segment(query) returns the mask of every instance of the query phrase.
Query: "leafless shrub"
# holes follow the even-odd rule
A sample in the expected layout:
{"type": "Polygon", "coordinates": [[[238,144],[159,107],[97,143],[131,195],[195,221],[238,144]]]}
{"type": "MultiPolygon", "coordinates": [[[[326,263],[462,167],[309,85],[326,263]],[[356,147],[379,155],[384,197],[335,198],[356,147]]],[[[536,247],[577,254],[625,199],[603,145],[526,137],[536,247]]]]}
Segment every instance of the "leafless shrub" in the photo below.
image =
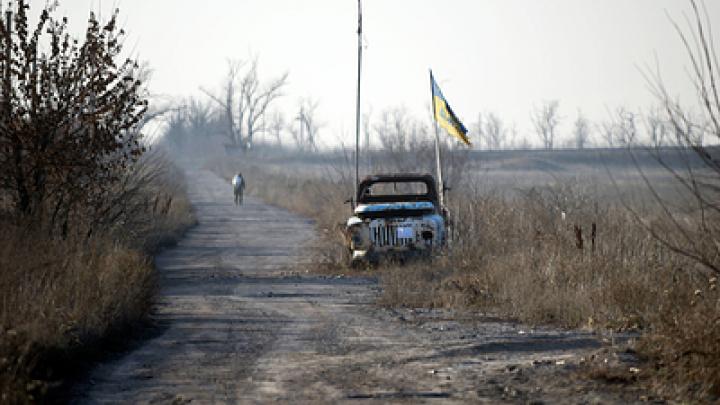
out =
{"type": "Polygon", "coordinates": [[[0,23],[0,69],[3,73],[0,115],[0,191],[10,199],[9,205],[14,215],[41,222],[54,232],[68,234],[71,217],[79,215],[87,207],[102,201],[109,189],[115,186],[126,168],[136,162],[144,150],[137,127],[146,111],[147,103],[142,83],[139,79],[139,64],[132,60],[117,61],[121,56],[124,32],[117,28],[117,11],[103,25],[91,12],[83,43],[75,42],[68,33],[67,20],[52,17],[53,7],[47,5],[41,12],[39,21],[30,32],[27,12],[29,7],[25,0],[13,1],[15,12],[0,23]],[[41,49],[42,43],[50,43],[50,50],[41,49]]]}
{"type": "Polygon", "coordinates": [[[671,129],[675,144],[674,150],[684,166],[671,165],[660,153],[655,156],[679,185],[678,193],[684,197],[685,203],[678,206],[657,192],[658,186],[638,167],[660,213],[655,217],[635,209],[629,209],[635,219],[655,240],[676,255],[686,259],[690,262],[676,268],[684,274],[676,278],[687,284],[681,287],[674,285],[663,292],[664,298],[654,315],[654,329],[642,342],[643,352],[654,361],[659,371],[656,377],[687,397],[696,398],[720,397],[720,351],[717,346],[720,336],[720,298],[714,285],[720,272],[720,166],[716,158],[718,147],[705,145],[720,141],[720,70],[707,11],[694,0],[688,0],[692,10],[686,31],[673,21],[674,27],[685,48],[690,66],[690,76],[699,101],[700,113],[694,113],[670,95],[660,75],[660,68],[647,72],[646,78],[663,109],[662,120],[652,115],[647,120],[652,123],[665,122],[671,129]]]}

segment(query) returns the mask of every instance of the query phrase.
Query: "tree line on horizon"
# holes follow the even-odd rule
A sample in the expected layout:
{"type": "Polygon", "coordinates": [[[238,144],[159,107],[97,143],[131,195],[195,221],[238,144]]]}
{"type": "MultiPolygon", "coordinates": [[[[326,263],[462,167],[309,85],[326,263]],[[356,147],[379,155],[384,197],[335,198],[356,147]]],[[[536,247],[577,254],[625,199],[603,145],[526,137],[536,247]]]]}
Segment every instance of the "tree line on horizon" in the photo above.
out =
{"type": "MultiPolygon", "coordinates": [[[[177,148],[191,138],[218,137],[223,138],[226,149],[247,152],[260,144],[293,149],[303,152],[316,152],[321,149],[320,133],[326,125],[318,117],[319,101],[311,96],[298,98],[292,113],[285,112],[277,106],[278,100],[286,96],[283,92],[288,83],[288,72],[268,79],[261,77],[257,55],[246,61],[236,60],[228,61],[227,74],[216,91],[201,88],[202,96],[192,96],[158,109],[163,117],[162,142],[177,148]]],[[[544,100],[529,113],[532,132],[520,134],[515,122],[507,123],[495,111],[481,112],[469,126],[473,150],[532,149],[581,149],[602,147],[617,148],[640,146],[656,148],[681,145],[682,141],[662,105],[654,106],[643,112],[620,107],[608,112],[609,119],[594,123],[579,108],[569,131],[561,132],[559,128],[569,118],[561,114],[559,100],[544,100]]],[[[409,149],[419,142],[433,139],[432,121],[415,117],[403,106],[387,107],[375,115],[370,108],[361,118],[361,143],[364,150],[390,149],[402,146],[409,149]]],[[[689,133],[695,143],[704,144],[703,130],[691,118],[679,132],[689,133]]],[[[352,146],[336,135],[335,139],[342,148],[352,146]]]]}

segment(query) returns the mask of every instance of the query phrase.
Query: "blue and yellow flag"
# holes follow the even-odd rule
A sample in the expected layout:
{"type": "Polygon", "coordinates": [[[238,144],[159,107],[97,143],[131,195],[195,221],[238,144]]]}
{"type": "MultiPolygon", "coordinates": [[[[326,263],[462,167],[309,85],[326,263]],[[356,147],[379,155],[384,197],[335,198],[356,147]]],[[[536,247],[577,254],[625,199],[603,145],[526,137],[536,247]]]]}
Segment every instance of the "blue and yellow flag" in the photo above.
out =
{"type": "Polygon", "coordinates": [[[471,144],[467,136],[467,130],[457,117],[445,99],[439,87],[435,81],[431,70],[430,74],[433,104],[433,112],[434,118],[450,135],[454,136],[467,145],[471,145],[471,144]]]}

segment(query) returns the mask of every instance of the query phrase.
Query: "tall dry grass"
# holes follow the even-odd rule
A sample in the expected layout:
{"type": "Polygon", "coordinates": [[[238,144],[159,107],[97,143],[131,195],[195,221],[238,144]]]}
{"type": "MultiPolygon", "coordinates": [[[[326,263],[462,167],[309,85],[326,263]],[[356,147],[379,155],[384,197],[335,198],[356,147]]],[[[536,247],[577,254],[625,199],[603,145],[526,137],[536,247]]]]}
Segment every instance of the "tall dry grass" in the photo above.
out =
{"type": "MultiPolygon", "coordinates": [[[[3,231],[0,235],[0,365],[0,403],[31,403],[53,400],[53,395],[66,387],[66,383],[85,367],[91,353],[101,351],[109,339],[119,340],[146,318],[155,290],[154,270],[150,253],[177,240],[185,229],[195,223],[179,172],[167,163],[162,163],[163,170],[132,190],[117,207],[131,215],[117,215],[118,220],[103,227],[95,226],[92,235],[87,237],[85,232],[76,232],[64,239],[50,236],[45,230],[6,216],[1,221],[3,231]]],[[[157,161],[151,167],[158,168],[157,161]]]]}
{"type": "MultiPolygon", "coordinates": [[[[383,289],[380,304],[390,306],[443,307],[500,314],[533,324],[550,323],[566,327],[608,330],[635,330],[642,333],[637,349],[647,362],[642,376],[664,394],[695,400],[718,398],[720,391],[720,300],[716,280],[691,260],[668,249],[636,222],[633,213],[606,196],[596,193],[583,182],[558,181],[510,194],[502,191],[485,190],[467,183],[455,190],[450,199],[454,239],[447,253],[429,263],[415,263],[401,267],[389,266],[377,269],[383,289]]],[[[242,166],[253,194],[269,202],[315,219],[324,237],[322,268],[345,273],[347,260],[340,235],[331,230],[346,219],[350,211],[343,201],[351,195],[350,183],[342,177],[321,176],[254,163],[227,161],[216,165],[215,170],[228,176],[242,166]]],[[[650,208],[641,197],[631,203],[649,219],[664,221],[662,213],[650,208]]],[[[639,187],[629,185],[624,194],[639,187]]]]}

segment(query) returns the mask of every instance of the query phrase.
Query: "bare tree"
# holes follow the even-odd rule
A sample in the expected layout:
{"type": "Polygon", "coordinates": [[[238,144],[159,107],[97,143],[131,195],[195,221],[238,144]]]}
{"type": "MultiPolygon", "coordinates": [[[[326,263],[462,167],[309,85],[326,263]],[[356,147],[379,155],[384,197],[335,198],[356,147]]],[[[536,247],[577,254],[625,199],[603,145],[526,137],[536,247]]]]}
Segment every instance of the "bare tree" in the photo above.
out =
{"type": "Polygon", "coordinates": [[[637,137],[637,133],[636,114],[623,107],[619,107],[616,112],[616,122],[615,126],[616,130],[615,134],[618,142],[623,146],[631,147],[635,144],[637,137]]]}
{"type": "Polygon", "coordinates": [[[556,135],[556,128],[560,120],[558,113],[559,103],[557,100],[545,101],[540,108],[536,108],[531,114],[531,118],[537,133],[545,149],[553,149],[556,135]]]}
{"type": "Polygon", "coordinates": [[[398,107],[399,108],[387,109],[381,112],[379,121],[374,128],[383,149],[392,153],[403,153],[408,147],[407,143],[409,134],[408,128],[410,123],[406,108],[398,107]]]}
{"type": "Polygon", "coordinates": [[[372,157],[370,144],[371,140],[371,136],[372,128],[371,121],[372,111],[369,107],[363,114],[362,120],[364,139],[364,154],[366,161],[366,168],[369,173],[372,169],[372,157]]]}
{"type": "Polygon", "coordinates": [[[478,113],[477,121],[473,125],[476,136],[480,139],[479,146],[481,149],[484,142],[487,146],[487,137],[485,133],[484,121],[482,113],[478,113]]]}
{"type": "Polygon", "coordinates": [[[252,62],[250,67],[241,81],[241,104],[246,110],[245,147],[249,149],[253,144],[254,135],[259,131],[259,125],[260,119],[264,114],[270,104],[282,95],[282,88],[286,85],[287,81],[288,73],[284,73],[278,77],[261,84],[258,74],[258,60],[256,57],[252,62]]]}
{"type": "Polygon", "coordinates": [[[670,94],[662,81],[659,71],[647,72],[646,78],[663,109],[663,118],[674,135],[677,153],[686,160],[683,170],[668,164],[659,153],[656,158],[673,176],[685,191],[691,202],[692,210],[673,210],[671,204],[658,193],[654,184],[639,170],[667,220],[662,223],[652,223],[636,213],[636,219],[659,241],[673,251],[692,259],[716,275],[720,274],[720,161],[716,157],[718,148],[704,146],[703,141],[710,138],[714,144],[720,140],[720,67],[712,41],[707,10],[701,12],[695,0],[689,0],[693,11],[692,19],[687,20],[691,32],[689,36],[673,21],[674,26],[686,49],[690,65],[690,76],[700,102],[699,113],[693,114],[670,94]],[[701,162],[701,167],[691,163],[687,157],[689,152],[701,162]]]}
{"type": "Polygon", "coordinates": [[[645,117],[645,125],[651,146],[656,149],[662,147],[667,142],[668,132],[668,127],[661,115],[663,111],[658,108],[651,108],[645,117]]]}
{"type": "Polygon", "coordinates": [[[186,104],[186,108],[188,132],[193,136],[201,136],[206,137],[212,135],[212,110],[209,105],[195,98],[190,98],[186,104]]]}
{"type": "Polygon", "coordinates": [[[283,113],[279,111],[275,111],[270,114],[270,120],[268,129],[273,137],[274,137],[277,145],[281,147],[282,145],[282,133],[286,125],[285,117],[283,113]]]}
{"type": "Polygon", "coordinates": [[[597,126],[598,131],[600,135],[605,141],[608,147],[613,148],[615,145],[615,140],[616,126],[614,122],[610,121],[605,121],[607,122],[603,122],[597,126]]]}
{"type": "Polygon", "coordinates": [[[177,109],[167,115],[167,124],[162,138],[164,145],[168,145],[173,148],[181,148],[187,140],[188,136],[188,123],[186,111],[183,109],[177,109]]]}
{"type": "Polygon", "coordinates": [[[575,144],[576,149],[584,149],[589,139],[590,135],[590,124],[581,111],[578,111],[578,116],[574,124],[574,128],[573,132],[575,144]]]}
{"type": "Polygon", "coordinates": [[[516,143],[518,138],[518,134],[517,123],[513,122],[508,132],[508,143],[507,147],[511,149],[513,149],[517,147],[516,143]]]}
{"type": "Polygon", "coordinates": [[[299,101],[298,113],[294,120],[297,126],[294,125],[290,127],[290,131],[298,148],[302,151],[316,151],[317,147],[316,143],[319,130],[321,126],[316,117],[316,112],[319,102],[310,98],[301,98],[299,101]]]}
{"type": "Polygon", "coordinates": [[[486,114],[486,117],[483,134],[485,135],[487,143],[489,149],[500,149],[507,135],[507,130],[503,127],[503,123],[497,115],[491,112],[491,113],[486,114]]]}
{"type": "MultiPolygon", "coordinates": [[[[430,135],[429,126],[423,121],[410,116],[405,107],[396,107],[383,110],[375,121],[373,129],[381,145],[379,157],[375,163],[376,170],[391,171],[433,171],[434,157],[434,138],[430,135]]],[[[453,146],[449,143],[451,137],[441,137],[441,148],[445,151],[453,146]]],[[[447,153],[446,160],[451,158],[447,153]]]]}
{"type": "Polygon", "coordinates": [[[237,83],[237,79],[244,62],[238,61],[228,60],[228,68],[226,78],[224,82],[221,96],[216,95],[211,92],[201,88],[202,91],[218,104],[222,110],[225,120],[226,129],[224,132],[232,146],[241,146],[243,143],[242,125],[245,109],[242,104],[243,100],[240,96],[239,101],[240,104],[237,109],[237,118],[236,116],[235,103],[238,98],[236,94],[237,83]]]}
{"type": "Polygon", "coordinates": [[[218,96],[204,89],[202,90],[223,109],[226,122],[226,133],[232,146],[236,146],[246,150],[252,148],[254,135],[260,130],[261,117],[265,114],[268,108],[275,100],[283,95],[282,90],[287,82],[288,73],[284,73],[278,77],[265,82],[260,81],[258,70],[258,59],[254,58],[246,69],[247,64],[240,61],[228,61],[228,72],[223,87],[223,96],[218,96]]]}

